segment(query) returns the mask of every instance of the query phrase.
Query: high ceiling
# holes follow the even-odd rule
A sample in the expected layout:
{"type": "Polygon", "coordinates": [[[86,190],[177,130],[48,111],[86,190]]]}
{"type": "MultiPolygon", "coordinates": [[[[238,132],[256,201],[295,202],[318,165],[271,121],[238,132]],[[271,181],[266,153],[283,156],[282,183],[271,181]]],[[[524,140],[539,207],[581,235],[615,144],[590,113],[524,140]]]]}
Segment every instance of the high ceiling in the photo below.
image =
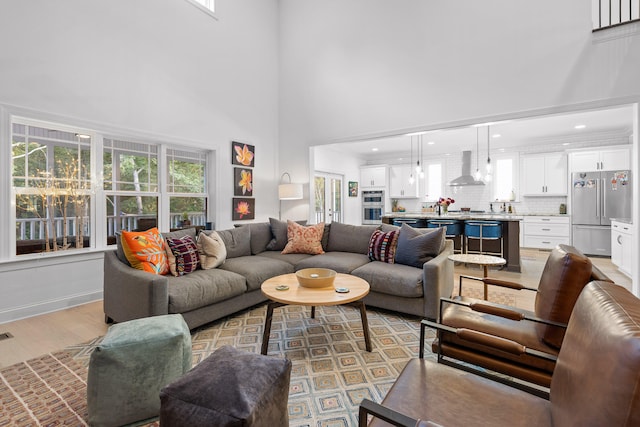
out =
{"type": "Polygon", "coordinates": [[[564,144],[567,149],[573,143],[599,136],[604,137],[614,135],[631,135],[633,127],[633,111],[630,105],[611,109],[562,114],[495,123],[491,124],[429,132],[419,136],[402,135],[363,141],[324,145],[337,151],[347,153],[367,161],[382,159],[409,160],[411,141],[413,141],[413,155],[416,155],[418,141],[422,140],[424,156],[434,156],[458,153],[464,150],[476,150],[477,140],[481,151],[485,151],[487,146],[488,130],[491,137],[490,146],[492,151],[504,149],[516,149],[520,147],[534,145],[564,144]]]}

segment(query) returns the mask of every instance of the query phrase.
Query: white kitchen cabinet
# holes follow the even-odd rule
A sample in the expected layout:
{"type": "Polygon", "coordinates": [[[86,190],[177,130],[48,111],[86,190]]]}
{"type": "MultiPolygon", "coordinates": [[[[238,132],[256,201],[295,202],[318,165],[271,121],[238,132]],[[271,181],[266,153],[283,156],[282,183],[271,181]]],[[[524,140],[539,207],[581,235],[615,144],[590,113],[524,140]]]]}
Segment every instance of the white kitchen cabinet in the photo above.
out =
{"type": "Polygon", "coordinates": [[[385,188],[387,184],[387,166],[368,166],[366,167],[361,167],[360,172],[361,180],[360,184],[361,188],[385,188]]]}
{"type": "Polygon", "coordinates": [[[395,165],[389,167],[389,196],[392,198],[414,198],[418,197],[420,179],[411,165],[395,165]],[[414,177],[413,183],[408,182],[412,174],[414,177]]]}
{"type": "Polygon", "coordinates": [[[630,169],[630,147],[612,147],[586,151],[578,151],[570,153],[570,172],[582,172],[599,171],[626,170],[630,169]]]}
{"type": "Polygon", "coordinates": [[[523,230],[524,242],[523,247],[546,249],[553,249],[559,244],[570,244],[570,218],[567,216],[525,216],[523,230]]]}
{"type": "Polygon", "coordinates": [[[542,154],[523,156],[522,165],[522,175],[521,186],[523,196],[563,196],[567,194],[567,156],[563,153],[548,153],[542,154]]]}
{"type": "Polygon", "coordinates": [[[632,271],[632,264],[634,261],[632,242],[633,226],[625,222],[611,221],[611,262],[616,265],[621,272],[631,277],[632,271]]]}

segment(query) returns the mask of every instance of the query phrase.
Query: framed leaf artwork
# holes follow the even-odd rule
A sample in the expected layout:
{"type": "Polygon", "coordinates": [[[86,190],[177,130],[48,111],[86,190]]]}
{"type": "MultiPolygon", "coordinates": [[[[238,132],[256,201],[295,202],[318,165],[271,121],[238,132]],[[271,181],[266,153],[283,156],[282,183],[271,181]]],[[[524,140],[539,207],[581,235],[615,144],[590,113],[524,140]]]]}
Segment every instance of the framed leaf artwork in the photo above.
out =
{"type": "Polygon", "coordinates": [[[233,198],[232,206],[233,210],[232,215],[232,221],[241,220],[251,220],[255,219],[255,198],[233,198]]]}
{"type": "Polygon", "coordinates": [[[239,168],[235,167],[234,170],[234,196],[250,197],[253,196],[253,170],[245,168],[239,168]]]}
{"type": "Polygon", "coordinates": [[[254,167],[255,153],[255,146],[235,141],[232,141],[232,164],[241,166],[250,167],[254,167]]]}

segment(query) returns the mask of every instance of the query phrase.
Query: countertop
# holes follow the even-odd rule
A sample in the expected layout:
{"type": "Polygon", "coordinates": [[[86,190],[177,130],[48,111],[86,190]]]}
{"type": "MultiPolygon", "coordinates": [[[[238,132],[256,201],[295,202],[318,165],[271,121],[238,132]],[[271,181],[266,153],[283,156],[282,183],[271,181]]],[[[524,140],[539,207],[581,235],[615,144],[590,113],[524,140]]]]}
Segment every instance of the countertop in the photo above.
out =
{"type": "Polygon", "coordinates": [[[613,222],[613,221],[627,224],[632,225],[633,225],[632,219],[630,218],[613,218],[609,219],[613,222]]]}
{"type": "Polygon", "coordinates": [[[393,218],[407,218],[430,219],[437,219],[468,220],[489,220],[512,221],[523,221],[524,216],[516,214],[484,213],[448,213],[443,215],[439,215],[436,213],[412,212],[393,212],[391,213],[385,213],[382,217],[393,218]]]}

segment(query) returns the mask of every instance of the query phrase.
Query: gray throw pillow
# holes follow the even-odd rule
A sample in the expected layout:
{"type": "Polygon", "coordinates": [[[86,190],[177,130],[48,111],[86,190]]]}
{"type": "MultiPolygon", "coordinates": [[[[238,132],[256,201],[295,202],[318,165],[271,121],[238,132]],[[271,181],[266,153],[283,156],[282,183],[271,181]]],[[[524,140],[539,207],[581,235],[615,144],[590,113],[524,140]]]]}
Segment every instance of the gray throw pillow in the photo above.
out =
{"type": "MultiPolygon", "coordinates": [[[[227,252],[227,259],[251,255],[251,247],[250,243],[251,239],[250,227],[240,227],[232,229],[217,231],[218,234],[223,241],[227,252]]],[[[207,233],[207,230],[202,232],[207,233]]]]}
{"type": "Polygon", "coordinates": [[[258,254],[267,250],[267,245],[271,242],[272,238],[271,228],[269,223],[265,222],[259,222],[261,223],[241,224],[235,225],[236,228],[242,227],[246,227],[250,229],[251,248],[251,252],[253,255],[258,254]]]}
{"type": "MultiPolygon", "coordinates": [[[[273,218],[269,218],[271,230],[273,237],[269,243],[266,247],[267,250],[278,251],[282,251],[285,247],[288,241],[287,230],[287,220],[284,221],[273,218]]],[[[308,221],[304,220],[294,221],[301,225],[306,225],[308,221]]]]}
{"type": "Polygon", "coordinates": [[[424,263],[436,257],[443,249],[445,245],[445,228],[419,229],[403,224],[400,229],[395,257],[395,262],[401,264],[422,268],[424,263]]]}

